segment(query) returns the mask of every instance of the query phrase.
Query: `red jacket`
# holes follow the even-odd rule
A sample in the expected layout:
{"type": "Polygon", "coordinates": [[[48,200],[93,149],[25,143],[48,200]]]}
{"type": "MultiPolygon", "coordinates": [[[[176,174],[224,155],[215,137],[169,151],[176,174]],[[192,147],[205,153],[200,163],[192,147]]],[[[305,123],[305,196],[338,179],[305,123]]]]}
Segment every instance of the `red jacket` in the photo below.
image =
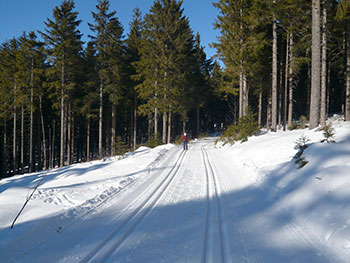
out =
{"type": "Polygon", "coordinates": [[[188,137],[185,135],[182,136],[183,141],[187,141],[186,142],[188,141],[188,137]]]}

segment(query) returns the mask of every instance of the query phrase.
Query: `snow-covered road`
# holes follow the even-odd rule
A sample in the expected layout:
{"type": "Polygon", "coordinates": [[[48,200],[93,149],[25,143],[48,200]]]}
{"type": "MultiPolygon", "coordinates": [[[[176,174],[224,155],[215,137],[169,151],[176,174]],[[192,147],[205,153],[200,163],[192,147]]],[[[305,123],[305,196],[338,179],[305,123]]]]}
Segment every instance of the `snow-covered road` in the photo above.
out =
{"type": "MultiPolygon", "coordinates": [[[[27,209],[13,230],[9,230],[8,226],[17,209],[9,210],[9,216],[0,215],[0,219],[5,225],[0,231],[0,248],[1,262],[249,262],[318,262],[348,262],[347,257],[348,250],[345,245],[344,253],[340,254],[336,246],[330,246],[324,241],[321,230],[317,232],[310,225],[315,222],[307,221],[306,212],[297,217],[290,202],[294,198],[293,191],[306,182],[301,178],[287,187],[281,187],[290,175],[297,176],[297,172],[291,162],[282,162],[270,177],[257,180],[250,174],[255,169],[260,169],[263,165],[252,162],[242,163],[244,151],[234,159],[224,148],[216,148],[213,138],[207,138],[190,143],[189,151],[183,151],[180,146],[165,147],[157,152],[154,158],[147,161],[140,159],[150,155],[151,150],[147,149],[137,152],[123,160],[96,164],[98,168],[86,165],[51,172],[27,209]],[[278,177],[273,174],[286,175],[278,177]],[[288,194],[293,196],[288,199],[288,194]]],[[[0,185],[0,206],[2,201],[1,197],[15,189],[20,193],[20,182],[25,185],[32,180],[40,180],[40,175],[35,179],[25,176],[11,179],[0,185]]],[[[298,202],[303,202],[304,194],[298,202]]],[[[341,231],[348,231],[344,226],[341,231]]]]}

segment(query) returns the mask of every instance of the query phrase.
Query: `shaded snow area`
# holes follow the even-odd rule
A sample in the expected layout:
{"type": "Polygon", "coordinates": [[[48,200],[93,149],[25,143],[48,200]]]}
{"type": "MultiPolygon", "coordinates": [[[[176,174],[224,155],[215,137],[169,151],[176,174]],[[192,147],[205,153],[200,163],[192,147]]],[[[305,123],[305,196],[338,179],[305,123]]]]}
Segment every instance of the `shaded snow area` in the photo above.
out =
{"type": "Polygon", "coordinates": [[[0,262],[190,262],[316,262],[350,262],[350,123],[339,121],[334,117],[333,122],[336,144],[320,143],[324,137],[322,131],[311,130],[280,131],[252,137],[246,142],[233,145],[215,145],[215,138],[207,138],[190,142],[188,151],[183,151],[181,147],[169,144],[151,149],[143,147],[121,159],[113,158],[70,166],[45,172],[35,173],[0,180],[0,262]],[[309,138],[309,146],[302,155],[309,162],[299,170],[293,158],[297,151],[294,147],[301,136],[309,138]],[[9,228],[27,198],[44,175],[42,182],[16,222],[14,229],[9,228]]]}

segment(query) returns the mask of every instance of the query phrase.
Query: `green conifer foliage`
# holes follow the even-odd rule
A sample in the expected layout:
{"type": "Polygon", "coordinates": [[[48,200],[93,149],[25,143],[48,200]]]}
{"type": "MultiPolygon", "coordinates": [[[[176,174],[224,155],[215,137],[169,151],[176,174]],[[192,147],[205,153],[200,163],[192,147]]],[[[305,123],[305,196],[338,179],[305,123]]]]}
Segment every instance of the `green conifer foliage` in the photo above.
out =
{"type": "MultiPolygon", "coordinates": [[[[53,16],[54,20],[47,19],[45,32],[40,32],[44,39],[47,46],[48,57],[51,66],[47,72],[49,77],[50,87],[54,89],[50,96],[53,97],[60,98],[60,101],[56,101],[56,107],[60,109],[61,120],[60,123],[60,166],[63,167],[65,160],[65,143],[66,124],[68,124],[68,138],[69,140],[71,119],[66,120],[66,109],[68,109],[68,114],[70,117],[72,105],[75,103],[72,100],[72,94],[77,86],[81,63],[80,56],[82,49],[81,32],[77,29],[81,21],[77,19],[78,12],[73,11],[75,6],[73,0],[64,0],[60,6],[55,8],[53,12],[53,16]]],[[[68,164],[70,161],[70,152],[68,148],[68,164]]],[[[68,145],[70,146],[70,141],[68,141],[68,145]]]]}
{"type": "Polygon", "coordinates": [[[150,13],[145,16],[142,34],[142,40],[141,59],[138,65],[138,72],[144,81],[138,87],[139,96],[146,102],[138,108],[145,115],[153,111],[156,107],[162,112],[179,112],[184,102],[182,98],[186,91],[189,85],[190,75],[189,69],[191,65],[191,58],[193,51],[193,34],[188,20],[183,14],[182,1],[168,0],[163,0],[159,1],[155,1],[150,10],[150,13]]]}

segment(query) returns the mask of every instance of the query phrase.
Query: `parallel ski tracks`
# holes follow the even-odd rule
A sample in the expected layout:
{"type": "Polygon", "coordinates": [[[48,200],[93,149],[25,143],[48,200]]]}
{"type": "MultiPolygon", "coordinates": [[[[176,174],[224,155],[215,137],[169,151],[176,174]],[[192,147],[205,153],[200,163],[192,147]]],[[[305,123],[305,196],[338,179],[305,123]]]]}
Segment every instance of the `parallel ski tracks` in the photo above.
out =
{"type": "Polygon", "coordinates": [[[206,198],[207,196],[205,219],[205,224],[202,255],[201,262],[205,263],[208,262],[227,262],[227,252],[225,248],[225,244],[226,240],[224,236],[224,229],[225,227],[223,221],[223,209],[220,198],[220,194],[219,183],[217,179],[212,165],[207,151],[203,145],[201,148],[203,160],[205,166],[206,180],[206,198]]]}
{"type": "Polygon", "coordinates": [[[181,151],[174,164],[170,171],[164,177],[161,181],[149,195],[135,208],[133,210],[121,223],[92,250],[79,262],[106,262],[112,255],[121,245],[124,241],[132,232],[138,224],[141,221],[149,214],[163,194],[167,190],[174,179],[180,168],[185,156],[187,151],[181,151]]]}

